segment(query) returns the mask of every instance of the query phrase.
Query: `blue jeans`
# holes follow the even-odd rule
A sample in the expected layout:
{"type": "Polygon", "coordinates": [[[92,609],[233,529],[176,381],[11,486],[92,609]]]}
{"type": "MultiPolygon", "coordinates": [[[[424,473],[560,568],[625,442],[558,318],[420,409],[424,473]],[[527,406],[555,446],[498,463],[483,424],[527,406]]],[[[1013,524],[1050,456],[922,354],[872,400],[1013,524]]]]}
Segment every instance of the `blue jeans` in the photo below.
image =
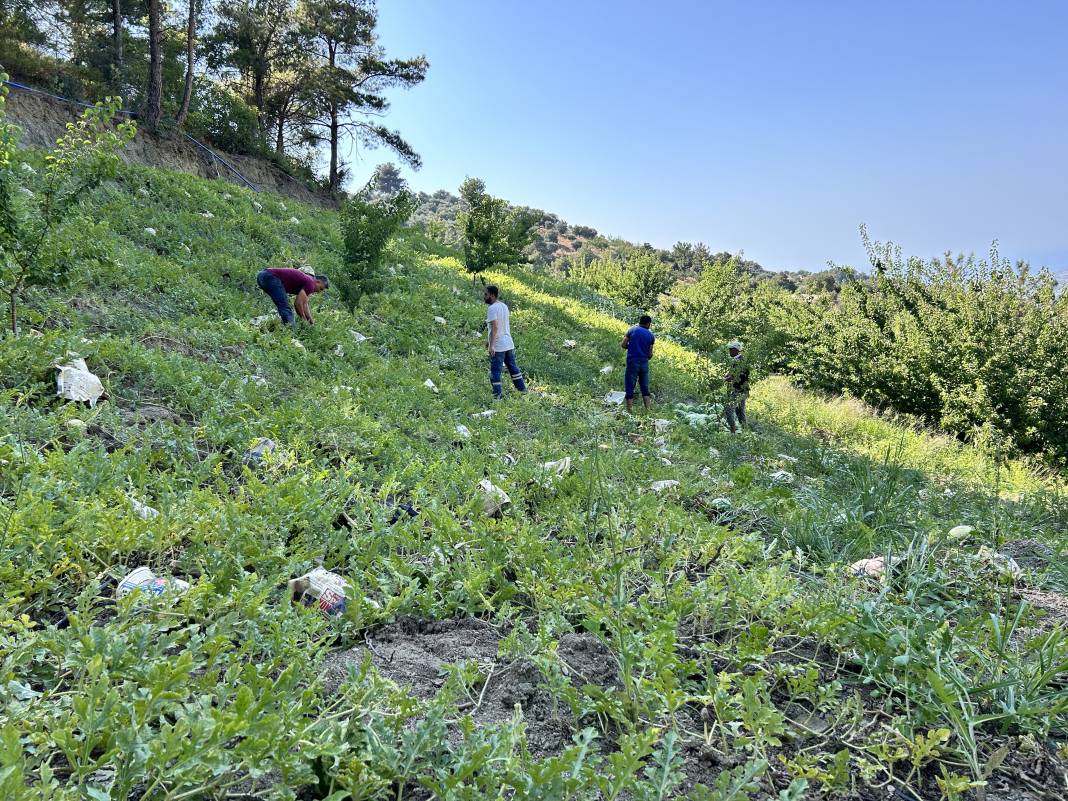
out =
{"type": "Polygon", "coordinates": [[[625,395],[626,399],[631,400],[635,397],[634,392],[636,384],[640,386],[641,395],[644,397],[650,397],[649,380],[649,365],[648,361],[642,362],[633,362],[628,360],[626,365],[625,378],[625,395]]]}
{"type": "Polygon", "coordinates": [[[275,304],[279,314],[286,325],[295,325],[295,316],[290,306],[288,295],[280,279],[266,270],[261,270],[257,276],[257,284],[263,291],[269,295],[275,304]]]}
{"type": "Polygon", "coordinates": [[[513,384],[518,391],[522,393],[526,392],[524,377],[517,364],[514,349],[507,351],[495,351],[490,360],[490,376],[491,384],[495,398],[499,399],[503,396],[502,379],[502,367],[506,366],[509,371],[513,384]]]}

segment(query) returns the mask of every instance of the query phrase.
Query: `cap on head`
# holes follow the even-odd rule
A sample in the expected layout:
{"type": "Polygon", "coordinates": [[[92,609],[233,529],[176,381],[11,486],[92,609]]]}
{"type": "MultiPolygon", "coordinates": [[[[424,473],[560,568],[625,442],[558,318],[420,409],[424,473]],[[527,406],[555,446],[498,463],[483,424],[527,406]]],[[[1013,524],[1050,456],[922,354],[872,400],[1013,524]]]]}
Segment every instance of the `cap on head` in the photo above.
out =
{"type": "Polygon", "coordinates": [[[742,343],[738,340],[732,340],[727,346],[729,350],[736,350],[740,352],[742,349],[742,343]]]}

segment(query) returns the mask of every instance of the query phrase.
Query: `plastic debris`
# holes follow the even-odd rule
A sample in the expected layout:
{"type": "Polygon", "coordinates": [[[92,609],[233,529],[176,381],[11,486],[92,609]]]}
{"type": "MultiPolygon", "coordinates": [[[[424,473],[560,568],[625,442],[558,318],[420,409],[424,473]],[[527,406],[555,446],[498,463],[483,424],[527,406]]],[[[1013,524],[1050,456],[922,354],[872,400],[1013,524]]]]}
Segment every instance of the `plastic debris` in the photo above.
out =
{"type": "Polygon", "coordinates": [[[657,434],[666,432],[668,428],[672,425],[672,421],[664,419],[654,419],[654,428],[657,434]]]}
{"type": "Polygon", "coordinates": [[[334,350],[335,355],[339,357],[344,357],[345,353],[343,348],[339,343],[334,350]]]}
{"type": "Polygon", "coordinates": [[[607,364],[601,368],[600,373],[603,375],[608,375],[612,373],[614,369],[613,365],[607,364]]]}
{"type": "Polygon", "coordinates": [[[287,207],[284,202],[279,202],[279,207],[284,211],[288,211],[287,207]]]}
{"type": "Polygon", "coordinates": [[[469,428],[462,424],[458,424],[455,428],[456,433],[457,433],[464,438],[467,439],[471,438],[472,434],[469,428]]]}
{"type": "Polygon", "coordinates": [[[259,465],[263,463],[267,456],[274,453],[277,447],[276,443],[272,440],[267,438],[260,438],[245,454],[243,460],[245,464],[259,465]]]}
{"type": "Polygon", "coordinates": [[[650,490],[657,493],[661,493],[675,488],[679,486],[680,482],[676,480],[661,480],[653,482],[650,486],[650,490]]]}
{"type": "Polygon", "coordinates": [[[974,527],[967,525],[957,525],[948,532],[948,538],[952,540],[963,540],[970,536],[975,531],[974,527]]]}
{"type": "Polygon", "coordinates": [[[789,472],[784,470],[780,470],[770,475],[771,480],[780,483],[789,484],[794,482],[795,476],[789,472]]]}
{"type": "Polygon", "coordinates": [[[621,391],[614,391],[607,393],[603,402],[608,405],[621,405],[625,399],[625,392],[621,391]]]}
{"type": "Polygon", "coordinates": [[[798,458],[794,456],[784,453],[780,453],[776,455],[778,459],[791,463],[798,463],[798,458]]]}
{"type": "Polygon", "coordinates": [[[98,377],[89,371],[84,359],[77,358],[66,364],[58,366],[59,373],[57,377],[57,395],[62,398],[73,401],[88,402],[91,407],[95,407],[96,402],[104,393],[103,386],[98,377]]]}
{"type": "Polygon", "coordinates": [[[257,201],[252,201],[252,205],[254,209],[258,212],[262,212],[263,210],[263,206],[257,201]]]}
{"type": "Polygon", "coordinates": [[[291,224],[299,224],[300,220],[299,219],[295,217],[291,217],[289,220],[290,225],[291,224]]]}
{"type": "Polygon", "coordinates": [[[83,431],[87,428],[87,424],[85,421],[78,418],[72,418],[66,421],[66,425],[69,429],[83,431]]]}
{"type": "Polygon", "coordinates": [[[885,577],[886,569],[886,560],[882,557],[874,557],[859,560],[855,562],[850,566],[849,571],[850,575],[860,578],[867,577],[872,577],[882,579],[885,577]]]}
{"type": "Polygon", "coordinates": [[[149,520],[160,516],[160,511],[143,503],[136,499],[131,497],[129,500],[134,511],[137,516],[144,520],[149,520]]]}
{"type": "Polygon", "coordinates": [[[670,459],[669,459],[665,457],[658,457],[660,462],[664,465],[667,466],[673,466],[673,464],[670,459]]]}
{"type": "Polygon", "coordinates": [[[444,317],[438,316],[434,316],[434,322],[440,325],[447,325],[447,321],[444,317]]]}
{"type": "Polygon", "coordinates": [[[509,453],[505,453],[502,458],[505,463],[510,466],[514,466],[518,460],[513,454],[509,453]]]}
{"type": "Polygon", "coordinates": [[[488,409],[478,413],[474,413],[470,416],[474,419],[487,419],[491,418],[496,414],[496,410],[488,409]]]}
{"type": "Polygon", "coordinates": [[[260,387],[264,387],[268,386],[267,380],[261,376],[257,375],[243,377],[240,382],[245,385],[249,384],[253,384],[260,387]]]}
{"type": "Polygon", "coordinates": [[[990,565],[1000,574],[1015,581],[1023,578],[1023,572],[1018,563],[1011,557],[993,550],[986,546],[981,546],[976,555],[978,559],[990,565]]]}
{"type": "Polygon", "coordinates": [[[435,393],[438,393],[438,388],[434,382],[429,378],[424,382],[424,386],[426,387],[435,393]]]}
{"type": "Polygon", "coordinates": [[[296,339],[293,339],[292,342],[293,345],[300,350],[305,351],[306,349],[302,342],[296,339]]]}
{"type": "Polygon", "coordinates": [[[567,349],[574,349],[578,343],[574,340],[570,339],[566,339],[563,343],[563,347],[567,349]]]}
{"type": "Polygon", "coordinates": [[[487,516],[494,517],[499,516],[510,506],[511,502],[509,497],[505,491],[495,485],[488,479],[484,479],[479,482],[478,486],[481,492],[482,506],[483,511],[487,516]]]}
{"type": "Polygon", "coordinates": [[[175,596],[179,595],[187,590],[191,586],[188,582],[168,576],[156,576],[149,567],[139,567],[130,572],[119,584],[116,590],[116,597],[121,598],[136,590],[158,597],[169,591],[173,591],[175,596]]]}
{"type": "Polygon", "coordinates": [[[229,193],[223,193],[223,198],[226,200],[231,200],[233,196],[229,193]]]}
{"type": "Polygon", "coordinates": [[[708,453],[710,458],[718,459],[720,456],[720,452],[714,447],[709,447],[708,453]]]}
{"type": "Polygon", "coordinates": [[[732,501],[728,498],[724,497],[717,497],[708,502],[708,505],[720,511],[725,511],[731,509],[733,505],[732,501]]]}
{"type": "Polygon", "coordinates": [[[211,212],[209,211],[208,211],[201,212],[201,216],[207,219],[213,219],[215,215],[211,212]]]}
{"type": "Polygon", "coordinates": [[[356,343],[361,343],[369,339],[361,333],[350,329],[350,333],[356,343]]]}
{"type": "Polygon", "coordinates": [[[157,232],[155,228],[151,227],[144,228],[144,233],[151,236],[156,236],[157,232]]]}
{"type": "Polygon", "coordinates": [[[559,460],[545,462],[541,465],[542,469],[560,478],[570,472],[572,463],[571,457],[565,457],[559,460]]]}
{"type": "Polygon", "coordinates": [[[694,412],[683,412],[679,414],[690,427],[699,428],[714,423],[718,418],[713,415],[694,412]]]}
{"type": "Polygon", "coordinates": [[[255,327],[259,327],[273,319],[274,319],[275,315],[268,314],[255,317],[250,320],[250,324],[255,327]]]}

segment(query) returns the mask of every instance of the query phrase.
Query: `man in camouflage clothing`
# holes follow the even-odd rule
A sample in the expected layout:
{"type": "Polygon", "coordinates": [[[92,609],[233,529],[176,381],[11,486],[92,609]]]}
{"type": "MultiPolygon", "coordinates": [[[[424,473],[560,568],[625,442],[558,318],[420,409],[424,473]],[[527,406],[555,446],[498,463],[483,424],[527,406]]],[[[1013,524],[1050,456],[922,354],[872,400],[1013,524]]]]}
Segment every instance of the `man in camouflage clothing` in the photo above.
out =
{"type": "Polygon", "coordinates": [[[724,411],[731,432],[735,433],[740,425],[744,428],[748,428],[745,410],[746,403],[749,393],[750,370],[747,361],[742,353],[742,345],[740,341],[734,340],[727,345],[730,359],[727,373],[724,377],[724,382],[727,386],[727,398],[724,411]]]}

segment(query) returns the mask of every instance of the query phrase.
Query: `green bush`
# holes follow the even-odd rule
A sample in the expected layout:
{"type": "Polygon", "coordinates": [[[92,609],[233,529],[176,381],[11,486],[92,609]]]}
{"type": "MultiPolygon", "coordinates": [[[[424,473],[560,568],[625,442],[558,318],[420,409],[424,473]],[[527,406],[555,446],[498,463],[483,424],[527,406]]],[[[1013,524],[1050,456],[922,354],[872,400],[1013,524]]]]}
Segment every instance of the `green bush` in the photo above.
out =
{"type": "Polygon", "coordinates": [[[610,256],[587,262],[578,262],[573,277],[601,293],[628,306],[641,310],[651,310],[658,305],[660,295],[671,287],[673,280],[671,267],[652,254],[636,251],[624,259],[618,259],[610,256]]]}
{"type": "Polygon", "coordinates": [[[509,206],[503,199],[495,198],[488,194],[483,181],[472,178],[465,181],[459,190],[467,209],[459,215],[465,266],[470,273],[477,274],[495,265],[513,264],[521,261],[523,251],[533,240],[533,229],[541,215],[533,210],[509,206]]]}
{"type": "Polygon", "coordinates": [[[416,207],[414,196],[405,188],[387,197],[374,196],[369,185],[343,206],[341,214],[341,223],[344,245],[344,268],[338,286],[345,302],[354,308],[363,296],[381,291],[383,282],[381,272],[383,253],[391,237],[408,219],[416,207]]]}

